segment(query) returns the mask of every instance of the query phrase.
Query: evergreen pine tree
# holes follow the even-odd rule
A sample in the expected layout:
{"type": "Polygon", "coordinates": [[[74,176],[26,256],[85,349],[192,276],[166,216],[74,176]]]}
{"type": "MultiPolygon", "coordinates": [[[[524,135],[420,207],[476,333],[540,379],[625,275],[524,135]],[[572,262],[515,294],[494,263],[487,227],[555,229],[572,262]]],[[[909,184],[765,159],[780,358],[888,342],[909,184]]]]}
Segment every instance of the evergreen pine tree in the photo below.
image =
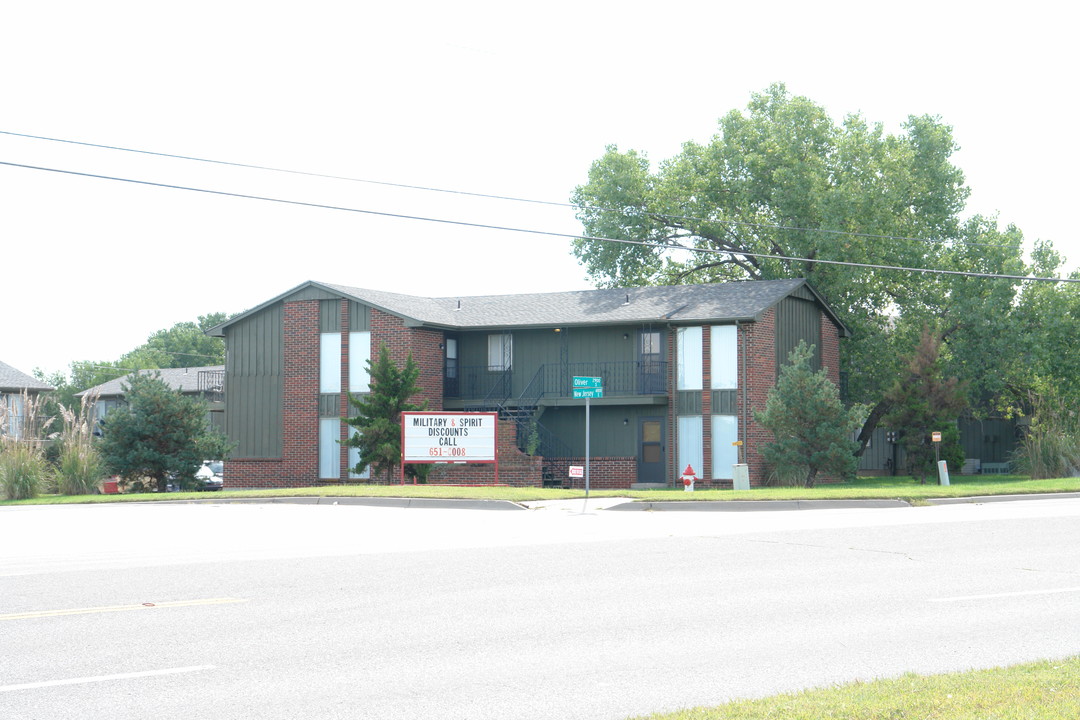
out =
{"type": "Polygon", "coordinates": [[[781,368],[776,385],[769,392],[764,412],[755,414],[757,421],[774,435],[775,441],[764,446],[761,454],[780,476],[797,484],[813,487],[820,473],[847,477],[853,475],[857,467],[857,459],[853,453],[858,447],[851,437],[860,420],[855,411],[843,407],[836,385],[827,378],[825,370],[813,371],[811,367],[814,346],[801,342],[789,355],[789,363],[781,368]]]}
{"type": "MultiPolygon", "coordinates": [[[[403,368],[399,369],[390,357],[389,349],[384,343],[380,348],[378,361],[367,361],[370,377],[370,393],[359,397],[351,394],[348,398],[358,414],[345,420],[355,430],[345,442],[347,446],[359,448],[360,459],[353,472],[360,474],[370,465],[376,472],[385,473],[387,483],[392,481],[393,473],[401,458],[401,432],[400,417],[402,412],[424,410],[427,401],[421,404],[410,403],[408,399],[420,391],[417,383],[419,369],[410,353],[403,368]]],[[[426,476],[426,471],[417,474],[426,476]]]]}

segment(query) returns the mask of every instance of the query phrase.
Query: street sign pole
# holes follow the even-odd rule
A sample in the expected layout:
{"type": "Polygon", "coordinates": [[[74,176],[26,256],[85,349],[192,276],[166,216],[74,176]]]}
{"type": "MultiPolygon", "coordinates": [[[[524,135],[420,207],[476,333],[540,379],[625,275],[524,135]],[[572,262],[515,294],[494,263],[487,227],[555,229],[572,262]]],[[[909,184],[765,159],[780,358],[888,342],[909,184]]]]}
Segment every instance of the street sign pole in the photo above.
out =
{"type": "Polygon", "coordinates": [[[585,400],[585,431],[586,435],[585,442],[585,500],[588,500],[590,488],[590,463],[591,455],[590,440],[591,436],[590,427],[590,398],[587,396],[585,400]]]}

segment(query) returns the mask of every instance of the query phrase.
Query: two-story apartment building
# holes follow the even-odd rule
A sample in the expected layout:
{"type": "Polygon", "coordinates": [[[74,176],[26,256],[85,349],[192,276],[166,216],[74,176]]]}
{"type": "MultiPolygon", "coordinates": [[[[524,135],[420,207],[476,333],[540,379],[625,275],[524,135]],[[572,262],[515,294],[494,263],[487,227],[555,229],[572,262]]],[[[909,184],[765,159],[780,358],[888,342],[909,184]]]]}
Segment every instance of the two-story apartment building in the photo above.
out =
{"type": "MultiPolygon", "coordinates": [[[[764,480],[759,448],[770,439],[754,420],[791,349],[803,339],[817,348],[815,362],[839,381],[839,341],[848,331],[820,296],[802,279],[785,280],[511,295],[429,298],[308,281],[207,331],[226,340],[225,432],[238,445],[225,466],[225,487],[306,486],[362,479],[351,472],[357,458],[339,442],[347,437],[348,393],[368,392],[367,364],[385,343],[398,364],[411,354],[420,367],[418,398],[431,410],[498,410],[503,418],[500,446],[500,482],[533,485],[566,483],[568,464],[583,462],[585,451],[585,400],[572,398],[573,376],[602,377],[604,397],[591,400],[590,469],[594,488],[674,483],[688,464],[704,484],[731,485],[733,463],[747,462],[754,485],[764,480]]],[[[480,482],[491,480],[492,466],[441,467],[433,481],[480,482]]]]}

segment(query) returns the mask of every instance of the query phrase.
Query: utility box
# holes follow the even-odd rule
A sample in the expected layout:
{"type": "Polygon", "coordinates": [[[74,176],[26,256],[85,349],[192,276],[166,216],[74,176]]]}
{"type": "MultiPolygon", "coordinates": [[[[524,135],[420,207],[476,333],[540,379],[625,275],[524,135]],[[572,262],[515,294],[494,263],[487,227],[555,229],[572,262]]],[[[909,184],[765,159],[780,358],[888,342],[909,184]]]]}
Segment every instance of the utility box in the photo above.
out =
{"type": "Polygon", "coordinates": [[[749,470],[748,465],[743,463],[733,465],[733,490],[750,490],[749,475],[749,470]]]}
{"type": "Polygon", "coordinates": [[[937,463],[938,467],[939,483],[942,486],[950,486],[950,481],[948,469],[946,461],[942,460],[937,463]]]}

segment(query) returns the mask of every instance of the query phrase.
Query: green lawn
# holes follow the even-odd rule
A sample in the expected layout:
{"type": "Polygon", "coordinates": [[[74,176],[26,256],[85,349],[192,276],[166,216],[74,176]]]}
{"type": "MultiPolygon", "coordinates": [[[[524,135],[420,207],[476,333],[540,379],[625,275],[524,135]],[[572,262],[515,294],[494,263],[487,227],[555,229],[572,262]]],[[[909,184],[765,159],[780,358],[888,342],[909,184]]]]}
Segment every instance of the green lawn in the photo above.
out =
{"type": "MultiPolygon", "coordinates": [[[[918,504],[930,498],[1065,492],[1080,492],[1080,478],[1033,480],[1018,476],[953,476],[951,486],[919,485],[907,477],[861,478],[849,483],[824,485],[814,488],[757,488],[746,491],[704,489],[700,483],[696,492],[686,492],[681,489],[644,491],[616,490],[592,491],[594,497],[628,497],[641,500],[657,501],[836,499],[899,499],[918,504]]],[[[151,501],[198,499],[208,500],[241,497],[350,496],[497,499],[519,502],[534,500],[579,498],[584,496],[583,490],[497,487],[453,487],[434,485],[334,485],[314,488],[178,493],[159,493],[77,496],[70,497],[49,495],[26,501],[3,501],[0,505],[151,501]]]]}
{"type": "Polygon", "coordinates": [[[753,700],[738,701],[712,708],[697,708],[673,713],[644,716],[649,720],[981,720],[1061,720],[1080,717],[1080,657],[1054,661],[1044,661],[1010,667],[930,676],[905,675],[900,678],[845,685],[753,700]]]}

